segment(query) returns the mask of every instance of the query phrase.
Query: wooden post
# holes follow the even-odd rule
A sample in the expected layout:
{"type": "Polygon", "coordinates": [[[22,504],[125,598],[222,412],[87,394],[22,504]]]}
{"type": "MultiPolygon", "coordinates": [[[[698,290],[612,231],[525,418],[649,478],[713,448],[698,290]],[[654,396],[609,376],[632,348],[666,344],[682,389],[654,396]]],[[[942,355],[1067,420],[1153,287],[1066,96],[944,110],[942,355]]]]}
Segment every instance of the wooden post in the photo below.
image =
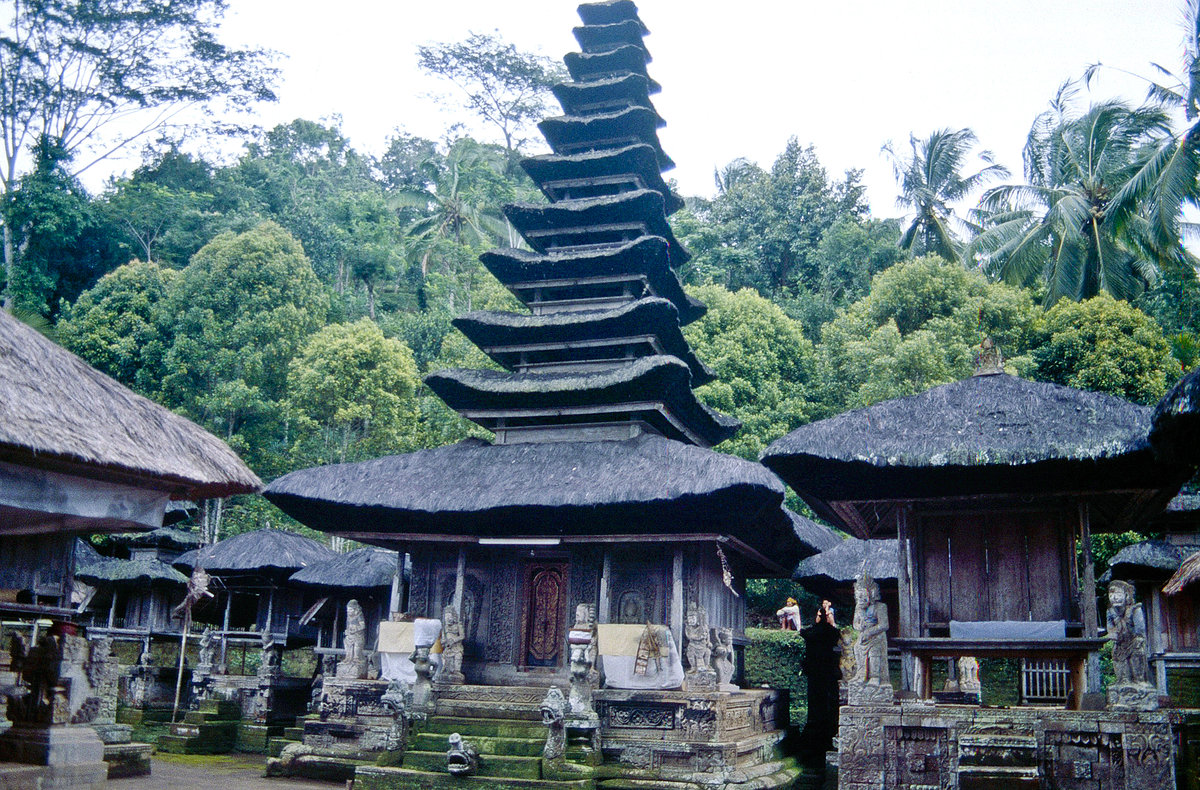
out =
{"type": "Polygon", "coordinates": [[[455,610],[461,614],[462,610],[462,602],[465,584],[465,547],[460,546],[458,553],[456,574],[454,594],[452,603],[455,610]]]}
{"type": "Polygon", "coordinates": [[[669,618],[670,628],[678,648],[681,652],[683,648],[683,626],[684,610],[683,593],[684,589],[683,570],[683,549],[678,547],[674,549],[672,568],[672,583],[669,618]]]}
{"type": "Polygon", "coordinates": [[[266,617],[265,631],[274,634],[273,623],[273,614],[274,588],[273,586],[269,591],[268,600],[268,605],[266,617]]]}
{"type": "MultiPolygon", "coordinates": [[[[898,552],[898,632],[901,637],[921,636],[917,632],[919,618],[914,618],[914,608],[917,603],[916,589],[912,556],[912,537],[908,528],[906,507],[899,507],[896,516],[899,537],[898,552]]],[[[912,654],[906,650],[901,651],[901,690],[914,691],[916,667],[912,654]]]]}
{"type": "MultiPolygon", "coordinates": [[[[1098,635],[1098,621],[1094,566],[1091,548],[1090,509],[1087,501],[1081,501],[1079,507],[1080,537],[1083,559],[1083,564],[1080,582],[1082,600],[1081,611],[1083,622],[1083,637],[1095,639],[1098,635]]],[[[1100,693],[1100,676],[1099,655],[1097,651],[1093,650],[1088,652],[1086,671],[1086,691],[1090,693],[1100,693]]]]}
{"type": "Polygon", "coordinates": [[[226,603],[224,613],[222,630],[220,666],[225,667],[226,663],[228,633],[230,626],[232,592],[226,590],[226,603]]]}
{"type": "Polygon", "coordinates": [[[114,626],[116,605],[117,603],[117,590],[114,588],[112,592],[112,598],[109,611],[107,627],[111,631],[114,626]]]}
{"type": "Polygon", "coordinates": [[[401,586],[403,582],[403,569],[405,557],[405,552],[401,551],[397,551],[397,558],[396,567],[393,574],[389,603],[389,620],[391,615],[400,612],[401,602],[401,586]]]}
{"type": "Polygon", "coordinates": [[[611,551],[605,550],[603,554],[601,579],[600,580],[597,620],[599,624],[607,624],[611,622],[611,551]]]}
{"type": "Polygon", "coordinates": [[[174,693],[174,698],[171,722],[176,723],[176,718],[178,710],[182,683],[182,676],[185,660],[187,638],[191,622],[191,610],[190,606],[185,609],[185,615],[182,629],[177,674],[177,680],[174,693]]]}

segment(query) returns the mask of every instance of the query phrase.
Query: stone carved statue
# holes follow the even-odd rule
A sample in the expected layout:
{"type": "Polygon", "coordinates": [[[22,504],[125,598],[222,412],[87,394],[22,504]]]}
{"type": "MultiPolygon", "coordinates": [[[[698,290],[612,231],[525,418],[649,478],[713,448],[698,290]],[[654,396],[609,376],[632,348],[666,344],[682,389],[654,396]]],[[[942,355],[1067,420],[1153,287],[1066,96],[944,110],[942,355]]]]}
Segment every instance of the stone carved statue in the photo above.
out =
{"type": "Polygon", "coordinates": [[[451,733],[448,738],[447,769],[450,774],[456,777],[466,777],[476,772],[478,765],[478,751],[471,743],[463,739],[459,733],[451,733]]]}
{"type": "Polygon", "coordinates": [[[260,636],[261,656],[258,672],[259,677],[268,679],[278,676],[280,672],[280,658],[274,636],[269,628],[265,628],[260,636]]]}
{"type": "Polygon", "coordinates": [[[981,694],[980,666],[977,659],[970,656],[963,656],[958,659],[957,664],[958,687],[961,692],[971,694],[981,694]]]}
{"type": "Polygon", "coordinates": [[[462,622],[458,612],[451,604],[443,609],[443,623],[440,636],[442,648],[442,667],[440,675],[441,683],[460,684],[465,683],[465,678],[461,670],[464,650],[464,631],[462,622]]]}
{"type": "Polygon", "coordinates": [[[415,713],[422,713],[432,712],[436,705],[432,683],[433,666],[430,661],[430,646],[418,645],[411,656],[416,677],[413,688],[413,709],[415,713]]]}
{"type": "Polygon", "coordinates": [[[1108,635],[1113,641],[1112,659],[1115,679],[1108,689],[1109,706],[1116,709],[1135,710],[1152,710],[1158,707],[1157,690],[1147,680],[1148,672],[1145,618],[1142,605],[1134,600],[1134,587],[1123,580],[1114,580],[1108,586],[1109,606],[1106,619],[1108,635]]]}
{"type": "Polygon", "coordinates": [[[355,599],[347,601],[345,626],[343,637],[344,657],[337,667],[336,677],[344,679],[362,679],[366,677],[367,663],[365,655],[366,623],[361,607],[355,599]]]}
{"type": "Polygon", "coordinates": [[[548,728],[547,740],[542,753],[543,759],[549,761],[562,760],[565,754],[566,734],[565,718],[568,710],[567,702],[562,693],[557,687],[550,687],[539,708],[542,716],[542,721],[548,728]]]}
{"type": "Polygon", "coordinates": [[[591,719],[597,717],[593,705],[593,671],[595,656],[596,629],[594,619],[594,610],[590,604],[577,604],[575,622],[570,629],[568,637],[570,676],[569,701],[571,714],[591,719]]]}
{"type": "Polygon", "coordinates": [[[197,674],[210,674],[213,669],[213,664],[215,656],[215,640],[212,627],[206,627],[200,638],[198,648],[198,659],[197,674]]]}
{"type": "Polygon", "coordinates": [[[411,719],[412,697],[412,689],[397,680],[392,680],[381,698],[381,704],[392,714],[393,723],[387,735],[386,756],[380,759],[380,764],[396,766],[402,764],[411,719]]]}
{"type": "Polygon", "coordinates": [[[732,639],[732,628],[718,628],[713,630],[716,637],[712,652],[712,667],[716,674],[717,688],[721,691],[735,691],[739,688],[731,682],[734,670],[734,653],[732,639]]]}
{"type": "Polygon", "coordinates": [[[688,663],[688,673],[710,669],[712,660],[712,647],[709,633],[707,612],[697,601],[691,601],[688,605],[684,628],[684,634],[686,641],[685,653],[688,663]]]}
{"type": "Polygon", "coordinates": [[[888,675],[887,648],[888,613],[881,597],[878,584],[868,574],[864,573],[857,578],[854,585],[855,608],[853,626],[857,634],[853,649],[855,661],[854,673],[848,684],[848,700],[850,704],[892,703],[893,694],[888,675]]]}

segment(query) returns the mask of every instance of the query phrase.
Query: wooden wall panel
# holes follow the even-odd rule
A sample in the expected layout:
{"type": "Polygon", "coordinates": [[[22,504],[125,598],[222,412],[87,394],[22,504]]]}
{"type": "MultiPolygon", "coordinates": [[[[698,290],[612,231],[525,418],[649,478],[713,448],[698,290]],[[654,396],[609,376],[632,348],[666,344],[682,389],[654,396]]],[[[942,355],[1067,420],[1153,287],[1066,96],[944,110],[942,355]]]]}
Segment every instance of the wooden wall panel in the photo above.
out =
{"type": "Polygon", "coordinates": [[[1043,514],[1031,513],[1026,516],[1025,529],[1029,560],[1029,587],[1035,593],[1030,596],[1030,619],[1037,621],[1072,619],[1066,598],[1068,594],[1067,585],[1063,575],[1063,551],[1067,551],[1067,538],[1058,524],[1059,520],[1055,514],[1043,514]]]}
{"type": "Polygon", "coordinates": [[[987,545],[987,578],[986,583],[989,593],[988,617],[992,620],[1028,620],[1030,611],[1029,559],[1026,553],[1025,514],[1017,513],[997,513],[988,515],[985,533],[987,545]]]}
{"type": "Polygon", "coordinates": [[[950,516],[921,518],[922,541],[921,566],[916,573],[923,573],[917,588],[925,603],[924,616],[925,622],[949,623],[951,602],[949,555],[950,537],[954,521],[950,516]]]}
{"type": "Polygon", "coordinates": [[[963,621],[979,621],[988,619],[989,603],[986,557],[986,532],[983,518],[974,515],[959,519],[957,526],[951,534],[950,586],[951,590],[951,619],[963,621]]]}

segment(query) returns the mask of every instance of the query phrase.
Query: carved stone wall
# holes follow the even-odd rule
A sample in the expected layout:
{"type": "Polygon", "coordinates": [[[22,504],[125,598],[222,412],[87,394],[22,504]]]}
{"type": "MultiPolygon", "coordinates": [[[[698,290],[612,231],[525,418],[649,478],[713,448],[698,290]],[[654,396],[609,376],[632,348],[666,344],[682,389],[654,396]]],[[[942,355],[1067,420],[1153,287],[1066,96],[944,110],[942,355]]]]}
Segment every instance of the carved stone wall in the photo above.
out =
{"type": "Polygon", "coordinates": [[[985,781],[1002,773],[1018,783],[1069,790],[1169,790],[1175,786],[1172,722],[1167,712],[1092,712],[1034,708],[1003,710],[904,703],[890,706],[843,706],[840,717],[838,787],[842,790],[884,789],[889,790],[951,790],[985,781]]]}

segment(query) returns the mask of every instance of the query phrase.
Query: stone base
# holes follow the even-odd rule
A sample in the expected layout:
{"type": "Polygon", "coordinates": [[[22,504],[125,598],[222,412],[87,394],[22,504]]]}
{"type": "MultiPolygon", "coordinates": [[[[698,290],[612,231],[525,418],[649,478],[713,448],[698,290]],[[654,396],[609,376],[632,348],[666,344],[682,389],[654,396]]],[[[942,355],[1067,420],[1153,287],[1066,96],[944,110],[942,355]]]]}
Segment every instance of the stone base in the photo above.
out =
{"type": "Polygon", "coordinates": [[[1158,693],[1156,687],[1148,683],[1114,684],[1109,686],[1107,693],[1107,703],[1109,708],[1113,710],[1136,711],[1153,711],[1158,709],[1159,705],[1158,693]]]}
{"type": "Polygon", "coordinates": [[[197,711],[188,711],[182,723],[172,724],[170,734],[161,736],[158,741],[158,748],[165,752],[185,754],[223,754],[233,750],[236,742],[239,708],[236,703],[219,700],[204,700],[197,711]]]}
{"type": "Polygon", "coordinates": [[[271,738],[282,736],[285,729],[284,724],[272,725],[257,724],[246,722],[242,722],[237,725],[235,744],[235,749],[240,752],[259,754],[267,754],[269,750],[269,742],[271,738]]]}
{"type": "Polygon", "coordinates": [[[149,743],[126,743],[105,745],[104,760],[108,767],[107,778],[112,779],[140,776],[148,776],[151,772],[151,756],[155,748],[149,743]]]}
{"type": "Polygon", "coordinates": [[[105,745],[117,744],[129,744],[132,740],[132,726],[128,724],[91,724],[98,736],[105,745]]]}
{"type": "Polygon", "coordinates": [[[893,687],[886,683],[868,683],[852,680],[847,683],[847,705],[889,705],[893,703],[895,698],[893,687]]]}
{"type": "Polygon", "coordinates": [[[697,671],[685,673],[685,682],[684,689],[690,692],[713,692],[717,691],[717,676],[715,672],[707,671],[697,671]]]}
{"type": "Polygon", "coordinates": [[[37,766],[0,763],[0,790],[107,790],[107,768],[104,763],[60,766],[37,766]]]}
{"type": "Polygon", "coordinates": [[[840,710],[838,784],[840,790],[899,790],[903,788],[932,787],[944,790],[970,790],[974,788],[1025,788],[1052,787],[1062,790],[1172,790],[1175,786],[1173,719],[1165,712],[1099,712],[1036,708],[994,709],[906,702],[887,706],[845,706],[840,710]]]}
{"type": "Polygon", "coordinates": [[[104,744],[94,730],[89,725],[62,725],[36,728],[23,725],[15,725],[0,735],[0,761],[38,765],[61,766],[82,766],[103,763],[104,744]]]}

